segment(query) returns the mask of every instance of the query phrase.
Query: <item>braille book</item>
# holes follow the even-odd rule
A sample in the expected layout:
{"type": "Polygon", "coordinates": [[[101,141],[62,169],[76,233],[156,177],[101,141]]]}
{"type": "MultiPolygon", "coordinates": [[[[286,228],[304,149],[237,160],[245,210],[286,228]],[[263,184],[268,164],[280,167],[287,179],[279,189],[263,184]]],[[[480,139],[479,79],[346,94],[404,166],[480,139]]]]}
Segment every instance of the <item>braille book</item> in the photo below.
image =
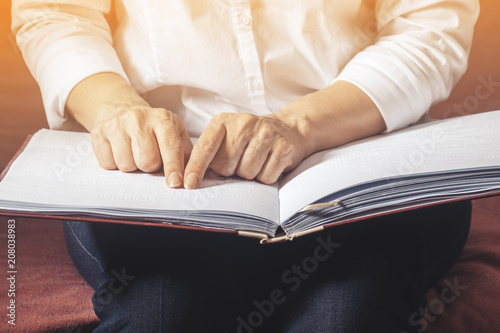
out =
{"type": "Polygon", "coordinates": [[[88,133],[41,130],[28,139],[0,176],[0,214],[11,216],[33,216],[59,219],[152,225],[232,233],[260,238],[262,243],[283,241],[338,225],[434,204],[500,194],[500,110],[416,125],[392,133],[382,134],[311,155],[292,171],[284,175],[274,184],[268,185],[235,177],[221,177],[209,169],[198,190],[168,189],[162,172],[152,173],[111,171],[100,168],[93,153],[88,133]]]}

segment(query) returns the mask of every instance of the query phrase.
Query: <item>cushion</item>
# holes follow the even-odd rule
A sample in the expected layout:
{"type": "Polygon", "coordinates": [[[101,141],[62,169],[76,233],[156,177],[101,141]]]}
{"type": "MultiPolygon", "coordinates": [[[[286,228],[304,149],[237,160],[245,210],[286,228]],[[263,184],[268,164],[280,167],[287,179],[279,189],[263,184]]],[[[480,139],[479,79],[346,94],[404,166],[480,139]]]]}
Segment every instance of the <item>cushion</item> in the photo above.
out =
{"type": "Polygon", "coordinates": [[[500,328],[500,272],[500,196],[473,201],[473,215],[469,237],[463,252],[458,261],[438,284],[427,293],[429,312],[423,319],[428,325],[426,332],[432,333],[461,332],[493,332],[500,328]]]}

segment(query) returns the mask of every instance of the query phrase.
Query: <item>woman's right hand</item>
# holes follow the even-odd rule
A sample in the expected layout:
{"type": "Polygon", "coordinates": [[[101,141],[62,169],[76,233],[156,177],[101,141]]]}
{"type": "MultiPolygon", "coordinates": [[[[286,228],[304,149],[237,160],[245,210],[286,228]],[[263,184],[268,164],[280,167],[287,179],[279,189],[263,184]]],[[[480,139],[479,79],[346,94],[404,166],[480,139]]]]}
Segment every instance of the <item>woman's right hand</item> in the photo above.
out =
{"type": "Polygon", "coordinates": [[[100,166],[105,169],[118,169],[123,172],[131,172],[138,169],[144,172],[156,172],[163,166],[168,187],[178,188],[183,186],[183,180],[184,168],[192,149],[192,144],[181,120],[177,115],[165,109],[142,106],[135,106],[127,109],[97,123],[91,130],[93,149],[100,166]]]}
{"type": "Polygon", "coordinates": [[[117,74],[109,73],[99,73],[86,78],[76,85],[71,92],[66,103],[66,110],[91,133],[93,148],[100,166],[106,169],[118,169],[125,172],[131,172],[138,169],[145,172],[156,172],[163,166],[168,186],[172,188],[183,187],[184,168],[192,148],[192,144],[180,118],[172,112],[161,108],[152,108],[130,85],[127,81],[117,74]]]}

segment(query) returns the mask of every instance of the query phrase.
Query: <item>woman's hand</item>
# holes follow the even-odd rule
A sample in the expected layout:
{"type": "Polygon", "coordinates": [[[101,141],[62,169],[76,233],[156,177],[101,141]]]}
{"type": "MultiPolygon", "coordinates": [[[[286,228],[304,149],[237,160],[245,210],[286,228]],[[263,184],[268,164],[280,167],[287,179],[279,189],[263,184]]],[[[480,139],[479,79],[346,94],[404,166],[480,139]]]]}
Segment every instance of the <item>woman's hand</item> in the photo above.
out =
{"type": "Polygon", "coordinates": [[[145,172],[156,172],[163,166],[168,186],[172,188],[183,187],[183,170],[192,148],[192,144],[180,118],[175,114],[164,109],[141,106],[137,106],[118,113],[113,116],[98,123],[94,126],[91,132],[94,152],[101,167],[105,169],[118,169],[124,172],[130,172],[138,169],[145,172]]]}
{"type": "Polygon", "coordinates": [[[376,105],[362,90],[348,82],[338,81],[331,86],[307,95],[286,105],[281,109],[270,115],[260,117],[247,114],[221,114],[213,118],[195,145],[184,173],[184,186],[190,189],[198,187],[208,166],[221,175],[228,176],[235,174],[248,179],[255,179],[267,184],[275,182],[282,173],[292,170],[305,158],[314,152],[339,146],[355,140],[380,133],[385,129],[385,123],[376,105]]]}
{"type": "Polygon", "coordinates": [[[177,115],[167,110],[159,108],[151,108],[147,102],[121,77],[112,73],[101,73],[89,77],[83,80],[71,91],[66,104],[67,111],[91,133],[94,152],[101,167],[108,169],[119,169],[125,172],[130,172],[139,169],[146,172],[156,172],[163,166],[168,186],[174,188],[182,187],[184,167],[192,148],[192,144],[181,120],[177,115]]]}
{"type": "Polygon", "coordinates": [[[213,118],[193,149],[191,142],[179,117],[173,113],[164,109],[150,107],[124,79],[113,73],[100,73],[84,79],[71,91],[66,104],[67,111],[92,134],[93,147],[100,165],[107,169],[117,168],[125,172],[139,169],[146,172],[157,171],[163,166],[168,186],[173,188],[184,187],[191,189],[198,187],[207,169],[210,165],[215,172],[225,176],[238,175],[247,179],[256,179],[267,184],[275,182],[281,174],[294,168],[306,157],[314,152],[339,146],[348,142],[379,133],[385,129],[385,123],[375,104],[362,90],[347,82],[339,81],[328,87],[305,96],[288,104],[271,115],[257,116],[246,114],[220,114],[213,118]]]}
{"type": "Polygon", "coordinates": [[[243,113],[237,114],[223,113],[212,118],[209,124],[198,140],[193,149],[184,174],[184,186],[189,189],[197,188],[210,164],[214,172],[224,176],[231,176],[235,174],[245,179],[255,179],[266,184],[274,183],[282,173],[292,169],[311,153],[307,139],[293,126],[280,119],[280,113],[263,116],[257,116],[243,113]]]}

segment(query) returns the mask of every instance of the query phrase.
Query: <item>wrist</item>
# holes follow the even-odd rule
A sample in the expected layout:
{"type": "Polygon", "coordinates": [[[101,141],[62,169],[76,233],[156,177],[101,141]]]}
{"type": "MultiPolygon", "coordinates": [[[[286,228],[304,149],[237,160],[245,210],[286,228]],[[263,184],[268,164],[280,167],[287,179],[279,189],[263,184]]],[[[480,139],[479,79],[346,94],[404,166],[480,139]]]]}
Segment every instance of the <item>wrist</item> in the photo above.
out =
{"type": "Polygon", "coordinates": [[[378,109],[372,100],[360,89],[349,83],[340,81],[330,86],[307,95],[285,106],[276,113],[285,122],[291,124],[307,143],[309,153],[315,152],[340,146],[349,142],[380,133],[385,129],[385,123],[378,109]]]}
{"type": "Polygon", "coordinates": [[[286,105],[272,114],[271,116],[278,120],[290,129],[296,136],[305,151],[305,155],[307,156],[315,152],[315,142],[310,138],[314,137],[313,132],[313,125],[309,116],[310,108],[305,102],[304,97],[286,105]]]}
{"type": "Polygon", "coordinates": [[[123,111],[138,107],[149,107],[148,103],[131,87],[127,81],[117,74],[109,73],[99,73],[83,80],[75,86],[68,97],[66,105],[66,110],[81,124],[89,131],[98,123],[106,119],[108,119],[123,111]]]}
{"type": "Polygon", "coordinates": [[[316,93],[312,93],[304,96],[286,105],[282,108],[273,114],[297,133],[304,145],[308,155],[323,149],[322,144],[321,128],[318,125],[318,114],[321,109],[318,104],[316,93]]]}

